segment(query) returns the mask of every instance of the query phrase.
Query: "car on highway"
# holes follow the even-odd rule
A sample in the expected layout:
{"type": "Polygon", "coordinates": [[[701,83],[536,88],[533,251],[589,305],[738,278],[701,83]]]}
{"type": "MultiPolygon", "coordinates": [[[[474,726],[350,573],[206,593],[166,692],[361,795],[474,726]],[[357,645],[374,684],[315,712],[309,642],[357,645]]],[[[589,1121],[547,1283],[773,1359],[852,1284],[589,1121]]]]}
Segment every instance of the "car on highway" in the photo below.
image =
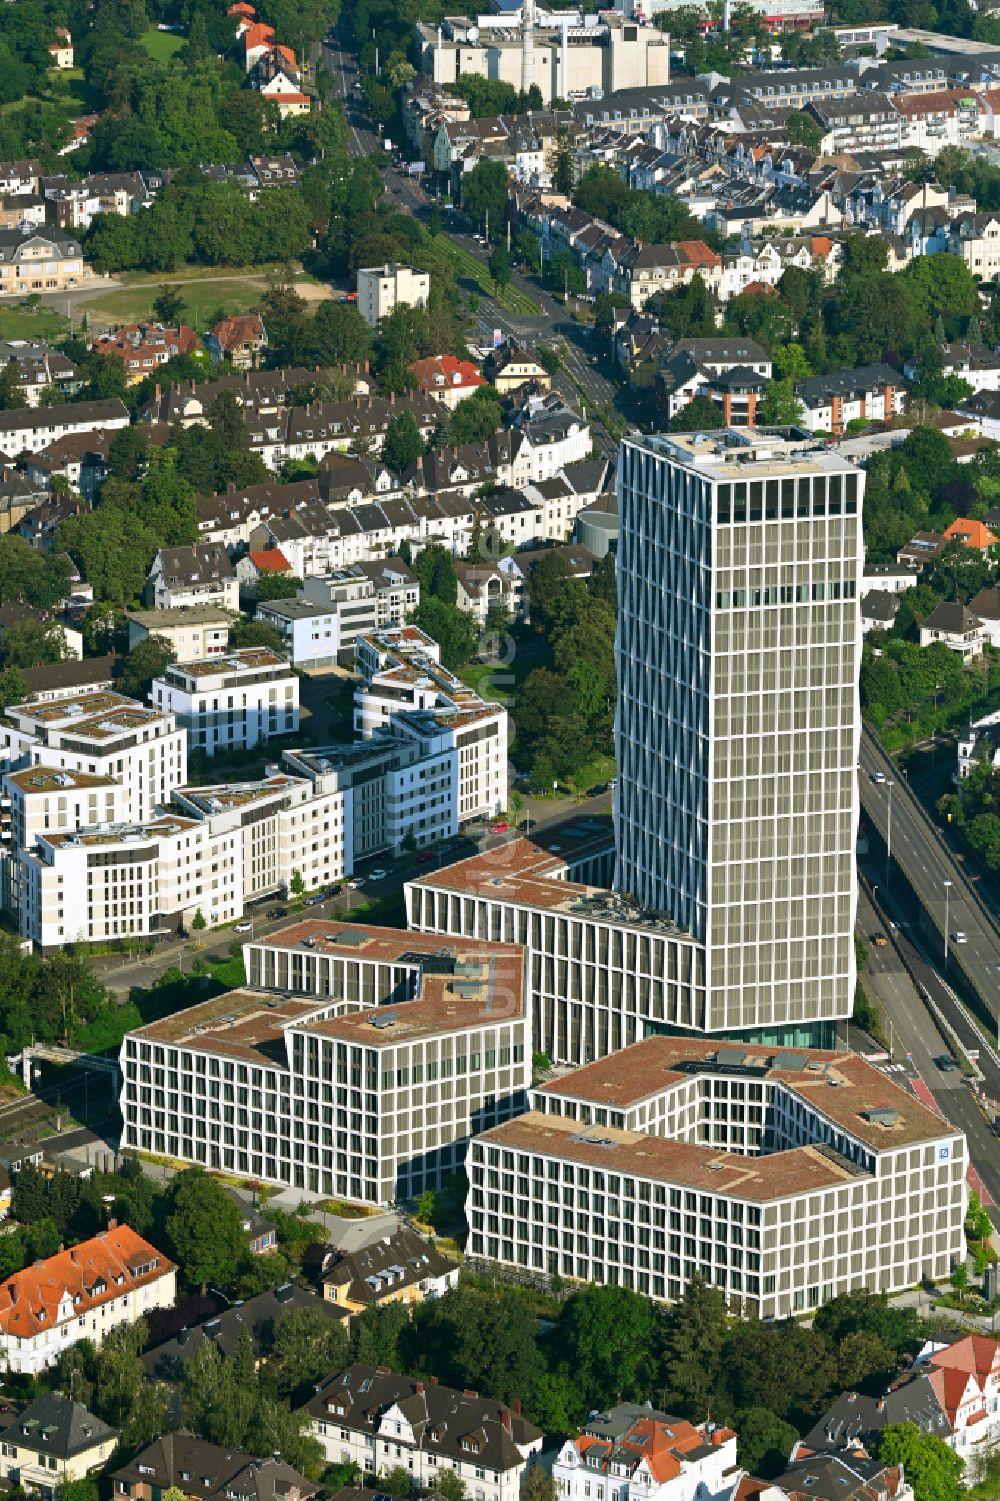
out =
{"type": "Polygon", "coordinates": [[[962,930],[956,930],[951,933],[950,937],[952,944],[963,944],[967,943],[967,934],[962,930]]]}
{"type": "Polygon", "coordinates": [[[499,834],[507,832],[509,828],[508,821],[500,820],[490,826],[490,833],[495,834],[499,834]]]}
{"type": "Polygon", "coordinates": [[[368,874],[368,880],[375,882],[384,880],[387,875],[387,870],[380,868],[372,869],[368,874]]]}
{"type": "Polygon", "coordinates": [[[253,922],[246,921],[242,921],[235,924],[233,928],[234,934],[242,935],[252,933],[253,929],[253,922]]]}
{"type": "Polygon", "coordinates": [[[321,905],[326,899],[325,893],[321,892],[317,892],[307,897],[302,905],[310,907],[321,905]]]}
{"type": "Polygon", "coordinates": [[[288,916],[288,909],[282,906],[278,906],[271,909],[267,912],[268,919],[281,919],[288,916]]]}
{"type": "Polygon", "coordinates": [[[884,784],[886,781],[886,776],[882,771],[876,770],[870,774],[870,779],[873,784],[884,784]]]}
{"type": "Polygon", "coordinates": [[[956,1062],[950,1054],[943,1054],[938,1056],[933,1060],[940,1071],[947,1072],[956,1068],[956,1062]]]}
{"type": "Polygon", "coordinates": [[[885,932],[878,931],[871,934],[871,942],[876,947],[886,946],[888,942],[885,932]]]}

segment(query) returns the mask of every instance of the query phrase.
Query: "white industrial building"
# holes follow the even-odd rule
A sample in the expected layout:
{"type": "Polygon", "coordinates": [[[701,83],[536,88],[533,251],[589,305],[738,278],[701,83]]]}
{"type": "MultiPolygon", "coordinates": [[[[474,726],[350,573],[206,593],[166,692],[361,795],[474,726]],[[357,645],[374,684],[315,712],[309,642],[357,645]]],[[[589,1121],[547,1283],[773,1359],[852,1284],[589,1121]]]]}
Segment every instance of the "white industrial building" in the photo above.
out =
{"type": "Polygon", "coordinates": [[[162,676],[153,679],[150,696],[155,707],[174,716],[188,734],[190,749],[210,755],[251,748],[273,737],[297,732],[299,724],[299,683],[286,658],[263,646],[229,651],[222,657],[170,665],[162,676]]]}
{"type": "Polygon", "coordinates": [[[441,943],[402,931],[309,920],[246,947],[248,989],[232,992],[128,1034],[121,1049],[123,1146],[287,1186],[379,1206],[438,1186],[462,1165],[469,1140],[483,1122],[498,1123],[523,1110],[530,1077],[531,1053],[521,951],[501,944],[441,943]]]}
{"type": "Polygon", "coordinates": [[[720,1045],[704,1039],[658,1036],[534,1089],[529,1113],[475,1137],[468,1156],[468,1257],[538,1276],[620,1285],[657,1300],[675,1301],[697,1275],[720,1289],[734,1312],[769,1320],[807,1314],[832,1298],[860,1287],[892,1294],[927,1280],[941,1281],[964,1256],[967,1152],[964,1134],[855,1054],[720,1045]]]}

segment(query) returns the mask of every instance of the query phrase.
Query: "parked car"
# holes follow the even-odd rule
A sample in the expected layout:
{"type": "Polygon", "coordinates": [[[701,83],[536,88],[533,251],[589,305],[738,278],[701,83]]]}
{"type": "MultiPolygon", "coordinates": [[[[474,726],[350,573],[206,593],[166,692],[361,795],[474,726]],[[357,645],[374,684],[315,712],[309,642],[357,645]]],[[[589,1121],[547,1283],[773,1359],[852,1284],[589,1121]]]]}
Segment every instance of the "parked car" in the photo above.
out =
{"type": "Polygon", "coordinates": [[[509,823],[503,820],[501,820],[490,826],[490,832],[493,834],[499,834],[507,832],[509,829],[509,823]]]}
{"type": "Polygon", "coordinates": [[[372,869],[368,874],[368,879],[374,882],[384,880],[387,875],[387,870],[380,868],[372,869]]]}
{"type": "Polygon", "coordinates": [[[356,890],[362,888],[364,884],[364,878],[359,876],[349,880],[346,884],[349,890],[356,890]]]}
{"type": "Polygon", "coordinates": [[[325,899],[331,899],[340,895],[343,889],[342,885],[338,884],[334,884],[326,889],[325,894],[325,899]]]}
{"type": "Polygon", "coordinates": [[[307,907],[312,907],[320,905],[327,899],[324,892],[318,892],[311,895],[306,898],[303,905],[307,907]]]}
{"type": "Polygon", "coordinates": [[[267,914],[268,918],[273,919],[280,919],[288,916],[288,909],[282,906],[278,906],[269,910],[267,914]]]}
{"type": "Polygon", "coordinates": [[[423,851],[417,855],[417,864],[425,864],[432,863],[435,857],[431,851],[423,851]]]}
{"type": "Polygon", "coordinates": [[[252,933],[253,929],[253,924],[249,921],[242,921],[235,924],[233,928],[234,934],[242,935],[252,933]]]}

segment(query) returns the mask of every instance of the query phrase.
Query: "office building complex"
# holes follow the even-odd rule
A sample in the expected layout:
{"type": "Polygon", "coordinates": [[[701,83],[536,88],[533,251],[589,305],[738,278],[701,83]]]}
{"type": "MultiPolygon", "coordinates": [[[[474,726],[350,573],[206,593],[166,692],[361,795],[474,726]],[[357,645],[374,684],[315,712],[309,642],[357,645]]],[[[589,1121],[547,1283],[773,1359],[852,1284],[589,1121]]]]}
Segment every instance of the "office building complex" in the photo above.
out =
{"type": "Polygon", "coordinates": [[[657,1030],[723,1034],[799,1045],[832,1042],[837,1019],[850,1016],[854,989],[854,854],[857,790],[861,474],[804,433],[731,430],[720,434],[626,440],[620,460],[618,775],[613,846],[610,830],[579,819],[552,842],[520,842],[410,883],[409,920],[420,929],[522,942],[529,951],[535,1046],[559,1061],[586,1063],[657,1030]]]}
{"type": "Polygon", "coordinates": [[[618,1056],[602,1060],[533,1090],[529,1113],[476,1137],[469,1151],[468,1255],[547,1278],[554,1275],[624,1286],[655,1299],[675,1300],[696,1274],[723,1290],[732,1310],[763,1318],[795,1316],[855,1287],[894,1293],[926,1278],[943,1279],[964,1252],[966,1145],[964,1135],[857,1055],[721,1046],[706,1040],[651,1037],[618,1056]]]}
{"type": "Polygon", "coordinates": [[[448,946],[402,931],[305,920],[246,949],[248,988],[224,995],[128,1034],[121,1050],[123,1146],[266,1181],[379,1206],[438,1186],[462,1165],[471,1135],[522,1111],[531,1074],[522,953],[511,946],[456,941],[448,946]]]}
{"type": "Polygon", "coordinates": [[[766,430],[755,435],[737,432],[627,440],[620,459],[618,787],[616,796],[617,888],[645,908],[668,917],[698,940],[705,960],[706,1030],[767,1028],[849,1015],[854,993],[855,842],[858,812],[856,770],[860,731],[859,697],[862,474],[817,443],[766,430]]]}

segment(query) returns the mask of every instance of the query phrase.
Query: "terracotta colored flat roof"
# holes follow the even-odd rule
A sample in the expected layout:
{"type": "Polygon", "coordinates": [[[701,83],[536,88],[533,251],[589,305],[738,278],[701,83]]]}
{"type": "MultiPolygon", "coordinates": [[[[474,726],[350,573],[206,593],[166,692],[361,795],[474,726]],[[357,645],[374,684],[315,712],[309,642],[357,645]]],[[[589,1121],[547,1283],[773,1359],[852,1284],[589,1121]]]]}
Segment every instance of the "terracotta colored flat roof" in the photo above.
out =
{"type": "Polygon", "coordinates": [[[938,1138],[950,1132],[939,1116],[863,1058],[853,1053],[744,1044],[713,1039],[654,1036],[539,1086],[538,1094],[576,1098],[623,1110],[693,1077],[702,1063],[707,1074],[735,1074],[780,1083],[810,1107],[876,1151],[938,1138]],[[875,1111],[891,1111],[897,1119],[890,1125],[868,1118],[875,1111]]]}
{"type": "Polygon", "coordinates": [[[579,1121],[532,1111],[482,1133],[476,1140],[507,1149],[532,1151],[597,1168],[748,1200],[772,1201],[854,1182],[857,1175],[846,1165],[812,1147],[802,1147],[764,1157],[751,1157],[679,1141],[602,1126],[583,1127],[579,1121]]]}

